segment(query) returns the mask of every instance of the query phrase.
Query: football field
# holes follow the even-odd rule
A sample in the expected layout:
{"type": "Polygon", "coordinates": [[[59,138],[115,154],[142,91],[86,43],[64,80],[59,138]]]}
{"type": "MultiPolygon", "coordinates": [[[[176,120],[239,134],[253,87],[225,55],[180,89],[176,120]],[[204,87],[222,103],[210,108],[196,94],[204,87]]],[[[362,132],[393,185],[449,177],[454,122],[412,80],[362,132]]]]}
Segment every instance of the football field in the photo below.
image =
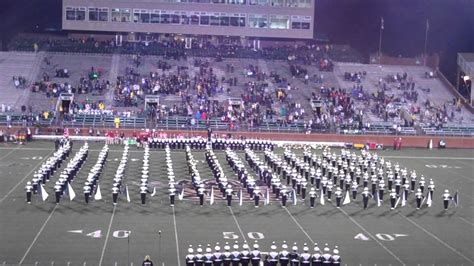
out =
{"type": "MultiPolygon", "coordinates": [[[[252,245],[257,240],[261,251],[266,252],[274,240],[279,250],[284,240],[291,246],[296,242],[301,252],[304,242],[312,248],[315,242],[322,248],[326,242],[331,249],[337,245],[344,265],[474,265],[474,152],[470,150],[429,150],[413,149],[376,151],[386,159],[426,177],[427,181],[432,177],[436,186],[432,207],[423,206],[420,210],[416,210],[412,193],[406,206],[391,210],[387,199],[380,207],[371,199],[368,209],[363,209],[360,194],[356,200],[338,210],[333,201],[321,206],[318,200],[314,209],[309,208],[309,198],[282,207],[278,199],[272,198],[270,204],[256,208],[248,197],[240,207],[236,198],[230,208],[216,189],[216,202],[211,206],[207,198],[203,207],[199,206],[197,198],[190,193],[170,207],[167,191],[167,168],[164,150],[150,148],[150,186],[158,188],[155,197],[148,195],[146,205],[140,203],[139,187],[143,154],[143,149],[130,148],[124,180],[129,189],[130,203],[120,194],[117,206],[112,205],[112,179],[122,156],[123,146],[111,145],[109,155],[100,179],[100,186],[103,199],[85,204],[81,189],[104,144],[100,142],[89,142],[89,156],[71,184],[77,195],[73,202],[64,197],[57,206],[54,201],[53,185],[60,175],[58,170],[45,187],[50,197],[45,201],[35,194],[31,205],[26,204],[24,187],[39,167],[55,151],[53,142],[38,141],[19,146],[11,143],[1,143],[0,151],[0,265],[140,265],[146,255],[150,255],[155,265],[178,266],[185,265],[184,260],[189,245],[215,246],[218,241],[222,248],[227,241],[232,246],[236,240],[240,246],[245,241],[252,245]],[[441,194],[448,188],[452,196],[457,190],[459,194],[459,207],[443,211],[441,194]]],[[[190,180],[184,150],[172,150],[171,155],[175,176],[178,181],[190,180]]],[[[206,163],[204,150],[192,150],[201,178],[213,180],[211,170],[206,163]]],[[[214,151],[229,179],[238,179],[227,163],[224,151],[214,151]]],[[[75,141],[71,156],[63,162],[62,169],[83,143],[75,141]]],[[[243,151],[237,151],[241,159],[245,162],[243,151]]],[[[274,153],[282,155],[283,149],[277,149],[274,153]]],[[[264,152],[257,152],[262,161],[264,152]]],[[[313,153],[320,154],[322,150],[312,150],[313,153]]],[[[295,150],[301,157],[303,152],[295,150]]]]}

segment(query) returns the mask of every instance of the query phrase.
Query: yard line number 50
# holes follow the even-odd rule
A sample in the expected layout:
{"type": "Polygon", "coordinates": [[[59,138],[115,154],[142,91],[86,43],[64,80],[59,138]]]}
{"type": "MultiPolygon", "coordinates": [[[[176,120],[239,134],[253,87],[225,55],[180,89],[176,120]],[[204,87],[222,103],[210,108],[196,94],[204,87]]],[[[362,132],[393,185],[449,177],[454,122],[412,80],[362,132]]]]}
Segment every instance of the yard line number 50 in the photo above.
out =
{"type": "MultiPolygon", "coordinates": [[[[264,235],[262,233],[258,232],[248,232],[247,235],[249,239],[256,240],[264,239],[264,235]]],[[[233,232],[223,232],[223,238],[226,239],[233,239],[231,240],[239,239],[239,236],[233,232]]]]}

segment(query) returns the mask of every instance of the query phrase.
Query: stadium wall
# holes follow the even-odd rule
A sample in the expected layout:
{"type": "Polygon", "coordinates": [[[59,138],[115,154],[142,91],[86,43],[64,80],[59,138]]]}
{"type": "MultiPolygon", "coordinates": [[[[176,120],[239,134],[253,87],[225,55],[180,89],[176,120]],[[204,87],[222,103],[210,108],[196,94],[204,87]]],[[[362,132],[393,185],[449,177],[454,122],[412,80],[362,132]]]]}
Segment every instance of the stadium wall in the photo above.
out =
{"type": "MultiPolygon", "coordinates": [[[[382,55],[380,59],[380,64],[383,65],[395,65],[418,66],[422,66],[424,63],[423,54],[421,57],[413,58],[395,57],[391,57],[386,55],[382,55]]],[[[426,57],[426,66],[427,66],[435,70],[439,68],[439,57],[436,53],[432,55],[426,57]]],[[[373,64],[379,64],[379,59],[378,55],[374,54],[370,56],[370,63],[373,64]]]]}
{"type": "MultiPolygon", "coordinates": [[[[237,132],[217,131],[213,133],[220,136],[229,135],[235,138],[245,137],[249,139],[267,139],[277,141],[290,141],[313,142],[339,142],[355,144],[364,144],[371,143],[382,144],[386,148],[392,148],[395,137],[402,137],[402,147],[423,148],[427,148],[430,140],[432,140],[434,149],[438,146],[438,142],[442,139],[446,142],[446,148],[459,148],[474,149],[474,138],[470,137],[411,136],[381,135],[348,135],[326,134],[310,134],[288,133],[243,132],[237,132]]],[[[168,134],[168,136],[182,135],[186,137],[198,136],[207,137],[207,131],[194,131],[160,130],[159,132],[168,134]]],[[[132,136],[144,131],[129,129],[113,129],[115,128],[105,129],[100,128],[103,135],[108,130],[115,132],[123,132],[127,136],[132,136]]],[[[56,128],[43,128],[38,130],[37,134],[42,135],[55,135],[56,128]]],[[[0,127],[1,130],[10,134],[18,132],[21,128],[17,127],[7,128],[0,127]]],[[[79,135],[88,136],[88,128],[82,128],[79,135]]],[[[72,136],[74,134],[70,132],[72,136]]]]}
{"type": "Polygon", "coordinates": [[[214,4],[210,1],[206,3],[192,1],[184,3],[178,0],[168,1],[157,1],[143,0],[129,1],[107,0],[63,0],[62,29],[70,31],[85,31],[117,33],[152,33],[198,35],[233,36],[242,37],[308,39],[312,39],[314,35],[314,19],[315,1],[309,1],[308,6],[300,7],[264,5],[249,5],[250,1],[245,4],[214,4]],[[222,25],[213,24],[208,21],[211,17],[218,17],[223,16],[225,22],[230,18],[245,18],[245,22],[240,26],[230,26],[230,20],[222,25]],[[91,19],[89,12],[95,13],[97,8],[105,11],[102,20],[97,17],[91,19]],[[166,23],[153,20],[154,15],[161,17],[167,16],[166,23]],[[175,23],[167,18],[172,15],[180,18],[183,16],[187,19],[178,19],[175,23]],[[304,23],[305,27],[292,27],[293,23],[304,23]],[[195,24],[193,17],[197,18],[199,22],[195,24]],[[145,16],[147,20],[142,20],[141,13],[145,16]],[[286,21],[281,25],[277,22],[281,20],[286,21]],[[204,25],[201,18],[206,18],[204,25]],[[271,27],[273,20],[275,26],[271,27]]]}

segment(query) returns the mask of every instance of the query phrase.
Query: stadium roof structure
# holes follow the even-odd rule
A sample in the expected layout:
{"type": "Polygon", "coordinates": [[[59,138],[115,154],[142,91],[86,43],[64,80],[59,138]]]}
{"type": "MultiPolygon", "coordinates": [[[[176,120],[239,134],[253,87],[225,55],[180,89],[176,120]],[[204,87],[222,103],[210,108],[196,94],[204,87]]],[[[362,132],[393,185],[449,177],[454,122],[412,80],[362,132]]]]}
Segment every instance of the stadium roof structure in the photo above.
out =
{"type": "Polygon", "coordinates": [[[458,63],[461,68],[467,74],[471,76],[474,76],[474,53],[458,53],[458,63]]]}

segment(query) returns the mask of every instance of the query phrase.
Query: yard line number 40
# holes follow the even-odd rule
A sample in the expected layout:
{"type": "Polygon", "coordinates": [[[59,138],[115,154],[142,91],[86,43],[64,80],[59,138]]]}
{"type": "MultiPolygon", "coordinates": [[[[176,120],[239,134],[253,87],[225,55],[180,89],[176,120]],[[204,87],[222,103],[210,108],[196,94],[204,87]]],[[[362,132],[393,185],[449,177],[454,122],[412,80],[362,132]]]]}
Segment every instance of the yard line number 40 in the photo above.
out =
{"type": "MultiPolygon", "coordinates": [[[[403,234],[390,234],[382,233],[378,233],[374,236],[378,239],[384,241],[394,241],[396,238],[408,236],[409,235],[403,234]]],[[[360,233],[355,236],[354,235],[354,239],[365,241],[369,241],[371,239],[362,233],[360,233]]]]}

